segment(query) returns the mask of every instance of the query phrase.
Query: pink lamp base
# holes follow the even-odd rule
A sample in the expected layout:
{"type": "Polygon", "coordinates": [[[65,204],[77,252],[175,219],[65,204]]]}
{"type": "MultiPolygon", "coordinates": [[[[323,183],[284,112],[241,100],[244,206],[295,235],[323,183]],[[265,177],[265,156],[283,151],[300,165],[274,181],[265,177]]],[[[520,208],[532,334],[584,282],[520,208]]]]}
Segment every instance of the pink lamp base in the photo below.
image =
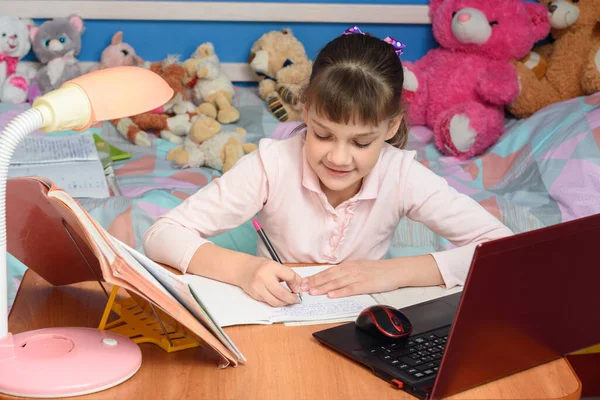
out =
{"type": "Polygon", "coordinates": [[[90,328],[47,328],[8,336],[0,340],[0,393],[24,397],[42,397],[46,398],[76,396],[97,392],[118,385],[133,376],[140,369],[142,356],[139,346],[129,338],[111,332],[90,328]]]}

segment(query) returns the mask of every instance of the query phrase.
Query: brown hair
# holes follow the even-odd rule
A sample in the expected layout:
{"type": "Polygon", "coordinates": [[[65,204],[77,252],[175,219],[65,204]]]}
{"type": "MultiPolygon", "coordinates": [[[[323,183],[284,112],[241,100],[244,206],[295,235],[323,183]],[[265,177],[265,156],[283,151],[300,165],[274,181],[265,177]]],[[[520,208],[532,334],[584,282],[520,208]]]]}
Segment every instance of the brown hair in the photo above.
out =
{"type": "Polygon", "coordinates": [[[310,106],[318,114],[336,123],[347,123],[351,121],[360,123],[377,125],[381,121],[402,115],[402,121],[396,134],[386,142],[396,147],[404,148],[408,138],[408,123],[401,104],[401,100],[404,77],[402,65],[391,44],[367,34],[350,34],[340,36],[327,44],[320,52],[314,62],[311,77],[301,96],[301,102],[310,106]]]}

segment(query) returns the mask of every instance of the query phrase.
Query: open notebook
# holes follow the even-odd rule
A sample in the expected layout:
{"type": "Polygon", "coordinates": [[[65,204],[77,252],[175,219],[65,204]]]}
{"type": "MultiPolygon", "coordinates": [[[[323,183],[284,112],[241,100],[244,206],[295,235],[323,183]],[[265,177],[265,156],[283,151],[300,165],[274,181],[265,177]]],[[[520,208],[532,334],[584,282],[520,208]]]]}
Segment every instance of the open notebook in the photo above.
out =
{"type": "MultiPolygon", "coordinates": [[[[283,307],[272,307],[265,303],[255,300],[238,287],[225,283],[193,275],[185,275],[180,278],[188,284],[193,294],[211,313],[216,322],[221,326],[226,326],[248,324],[267,324],[283,322],[316,322],[344,318],[356,318],[363,309],[378,303],[372,295],[360,295],[337,299],[330,299],[326,295],[312,296],[307,293],[303,293],[301,303],[283,307]]],[[[293,269],[301,276],[306,278],[329,267],[328,266],[294,267],[293,269]]]]}

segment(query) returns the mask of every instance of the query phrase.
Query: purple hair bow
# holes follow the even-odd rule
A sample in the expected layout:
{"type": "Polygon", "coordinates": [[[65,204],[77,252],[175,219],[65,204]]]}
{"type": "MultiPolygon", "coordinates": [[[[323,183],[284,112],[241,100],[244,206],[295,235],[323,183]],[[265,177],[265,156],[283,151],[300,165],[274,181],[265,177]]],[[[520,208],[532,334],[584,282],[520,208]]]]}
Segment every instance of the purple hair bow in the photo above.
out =
{"type": "MultiPolygon", "coordinates": [[[[403,50],[407,46],[390,36],[389,36],[384,39],[385,43],[391,44],[394,48],[394,50],[398,56],[399,57],[403,54],[403,50]]],[[[343,35],[355,34],[359,34],[364,35],[364,33],[357,27],[359,26],[354,26],[350,28],[349,28],[344,31],[343,35]]]]}
{"type": "Polygon", "coordinates": [[[384,39],[385,42],[390,44],[393,46],[396,53],[399,57],[403,54],[403,49],[407,47],[406,46],[392,37],[389,36],[384,39]]]}
{"type": "Polygon", "coordinates": [[[349,28],[344,31],[343,35],[356,34],[365,34],[356,26],[352,26],[354,27],[349,28]]]}

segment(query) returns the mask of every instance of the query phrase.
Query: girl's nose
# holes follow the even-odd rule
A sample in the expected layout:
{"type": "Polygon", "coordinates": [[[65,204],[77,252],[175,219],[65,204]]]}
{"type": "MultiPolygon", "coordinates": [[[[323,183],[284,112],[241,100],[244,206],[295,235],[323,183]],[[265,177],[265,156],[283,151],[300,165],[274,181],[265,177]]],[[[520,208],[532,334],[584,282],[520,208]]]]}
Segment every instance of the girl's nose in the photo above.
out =
{"type": "Polygon", "coordinates": [[[335,147],[330,153],[329,160],[334,166],[341,167],[349,165],[351,162],[351,157],[349,152],[345,148],[345,147],[340,145],[335,147]]]}

